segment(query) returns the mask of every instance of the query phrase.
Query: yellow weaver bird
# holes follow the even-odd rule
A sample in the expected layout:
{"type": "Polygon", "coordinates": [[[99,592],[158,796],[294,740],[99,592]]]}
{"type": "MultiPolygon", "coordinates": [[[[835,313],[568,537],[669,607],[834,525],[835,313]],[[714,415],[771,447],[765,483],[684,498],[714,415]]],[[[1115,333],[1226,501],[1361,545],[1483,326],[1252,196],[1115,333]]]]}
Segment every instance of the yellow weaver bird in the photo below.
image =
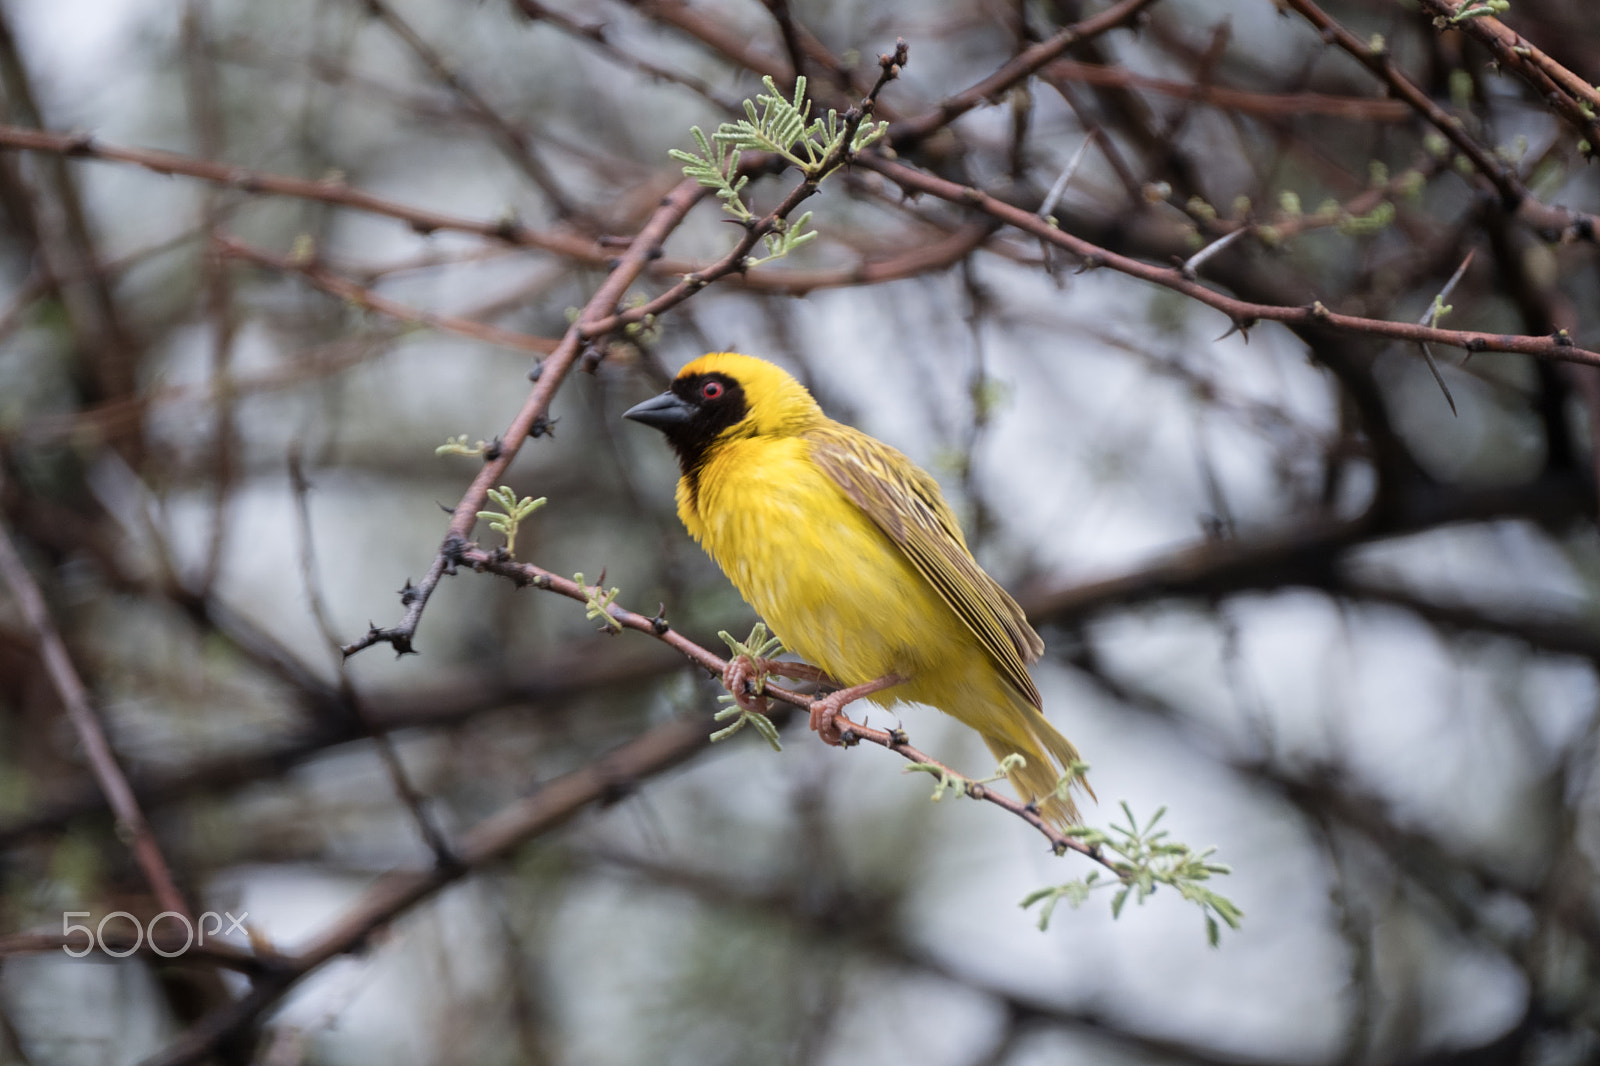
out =
{"type": "MultiPolygon", "coordinates": [[[[904,700],[934,706],[976,730],[999,760],[1020,753],[1026,764],[1009,774],[1012,785],[1052,823],[1066,826],[1079,818],[1072,798],[1056,794],[1057,783],[1080,759],[1076,748],[1046,720],[1027,665],[1039,659],[1044,646],[1015,601],[977,565],[934,479],[889,445],[826,417],[809,392],[787,372],[765,360],[734,353],[711,353],[685,365],[667,391],[628,410],[623,416],[661,430],[678,455],[677,509],[682,522],[787,647],[847,689],[813,702],[811,725],[829,744],[842,742],[835,719],[845,702],[864,697],[877,704],[904,700]]],[[[730,666],[730,687],[743,704],[741,675],[730,666]]]]}

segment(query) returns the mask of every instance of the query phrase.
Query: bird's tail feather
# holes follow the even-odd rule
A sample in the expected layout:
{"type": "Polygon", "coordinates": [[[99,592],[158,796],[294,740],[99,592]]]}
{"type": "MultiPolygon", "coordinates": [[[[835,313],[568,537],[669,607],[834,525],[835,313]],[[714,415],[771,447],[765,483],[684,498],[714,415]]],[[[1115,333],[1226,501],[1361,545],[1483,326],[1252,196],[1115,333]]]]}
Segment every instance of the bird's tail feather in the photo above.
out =
{"type": "Polygon", "coordinates": [[[1063,777],[1081,758],[1075,746],[1049,723],[1038,709],[1028,706],[1026,713],[1026,731],[1007,729],[1007,737],[984,733],[983,738],[993,755],[1000,761],[1013,754],[1023,755],[1026,764],[1008,774],[1010,782],[1024,801],[1037,804],[1043,818],[1058,829],[1079,823],[1081,818],[1069,789],[1081,788],[1093,800],[1094,793],[1081,773],[1077,774],[1065,794],[1058,794],[1057,787],[1063,777]]]}

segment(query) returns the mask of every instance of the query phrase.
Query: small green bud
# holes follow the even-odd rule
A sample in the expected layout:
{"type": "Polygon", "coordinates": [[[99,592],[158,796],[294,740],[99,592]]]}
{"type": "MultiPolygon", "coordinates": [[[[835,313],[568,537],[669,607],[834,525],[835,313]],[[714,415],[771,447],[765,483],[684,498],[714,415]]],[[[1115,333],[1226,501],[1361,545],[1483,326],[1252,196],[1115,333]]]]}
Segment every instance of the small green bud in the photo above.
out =
{"type": "Polygon", "coordinates": [[[1342,233],[1354,236],[1370,235],[1381,231],[1391,224],[1395,216],[1395,209],[1392,203],[1384,201],[1366,215],[1350,217],[1342,222],[1339,227],[1342,233]]]}
{"type": "Polygon", "coordinates": [[[1508,164],[1517,164],[1527,152],[1528,143],[1525,136],[1519,135],[1510,146],[1502,145],[1496,147],[1495,153],[1497,158],[1508,164]]]}
{"type": "Polygon", "coordinates": [[[312,264],[317,259],[317,246],[315,238],[310,233],[303,233],[296,236],[292,244],[289,259],[290,263],[295,266],[306,266],[312,264]]]}

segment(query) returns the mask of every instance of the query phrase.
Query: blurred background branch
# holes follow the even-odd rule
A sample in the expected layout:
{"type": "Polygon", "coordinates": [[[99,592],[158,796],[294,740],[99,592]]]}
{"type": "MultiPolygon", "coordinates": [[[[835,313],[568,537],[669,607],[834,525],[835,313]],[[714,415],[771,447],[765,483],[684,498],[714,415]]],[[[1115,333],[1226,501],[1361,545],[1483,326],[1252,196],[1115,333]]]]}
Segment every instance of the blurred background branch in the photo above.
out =
{"type": "MultiPolygon", "coordinates": [[[[0,3],[0,963],[0,1061],[708,1063],[1580,1063],[1600,1057],[1600,620],[1596,426],[1600,424],[1600,282],[1594,154],[1600,27],[1583,1],[1075,0],[529,2],[125,0],[95,6],[0,3]],[[755,621],[673,517],[671,456],[618,416],[705,349],[763,354],[800,375],[831,414],[894,444],[940,477],[983,564],[1017,594],[1049,647],[1036,672],[1047,713],[1085,749],[1100,795],[1167,816],[1181,838],[1220,846],[1249,924],[1212,951],[1173,892],[1123,913],[1061,907],[1041,934],[1022,898],[1090,870],[990,804],[929,803],[929,781],[786,729],[781,755],[744,733],[712,748],[717,636],[755,621]],[[730,218],[670,157],[773,83],[843,112],[869,95],[899,37],[912,51],[872,108],[890,132],[823,182],[746,153],[748,226],[730,218]],[[239,928],[172,956],[174,925],[134,942],[161,910],[241,917],[239,928]],[[546,498],[505,555],[477,514],[503,485],[509,499],[546,498]],[[650,640],[596,633],[593,574],[650,640]],[[816,239],[752,266],[803,212],[816,239]],[[575,599],[518,592],[541,573],[575,599]],[[421,654],[338,654],[346,641],[421,654]]],[[[915,707],[860,727],[978,779],[991,758],[915,707]]]]}

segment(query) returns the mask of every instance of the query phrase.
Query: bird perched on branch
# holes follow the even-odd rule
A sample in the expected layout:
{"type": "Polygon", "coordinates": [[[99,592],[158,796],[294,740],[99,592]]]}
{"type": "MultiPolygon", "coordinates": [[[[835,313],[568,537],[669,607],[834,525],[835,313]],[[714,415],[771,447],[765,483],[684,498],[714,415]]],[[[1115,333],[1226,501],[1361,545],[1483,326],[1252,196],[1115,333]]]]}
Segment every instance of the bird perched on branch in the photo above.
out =
{"type": "MultiPolygon", "coordinates": [[[[1058,783],[1069,773],[1084,790],[1078,751],[1042,715],[1040,697],[1026,667],[1042,655],[1043,644],[1014,600],[977,565],[934,479],[896,449],[827,417],[807,390],[788,373],[767,361],[735,353],[711,353],[685,365],[667,391],[630,409],[623,416],[661,430],[679,458],[678,512],[686,527],[788,648],[845,688],[812,703],[811,726],[829,744],[842,742],[836,718],[844,704],[863,697],[879,705],[904,700],[934,706],[976,730],[998,759],[1020,754],[1026,762],[1009,774],[1013,786],[1057,826],[1077,821],[1075,804],[1058,783]]],[[[734,664],[725,680],[743,705],[746,664],[734,664]]]]}

